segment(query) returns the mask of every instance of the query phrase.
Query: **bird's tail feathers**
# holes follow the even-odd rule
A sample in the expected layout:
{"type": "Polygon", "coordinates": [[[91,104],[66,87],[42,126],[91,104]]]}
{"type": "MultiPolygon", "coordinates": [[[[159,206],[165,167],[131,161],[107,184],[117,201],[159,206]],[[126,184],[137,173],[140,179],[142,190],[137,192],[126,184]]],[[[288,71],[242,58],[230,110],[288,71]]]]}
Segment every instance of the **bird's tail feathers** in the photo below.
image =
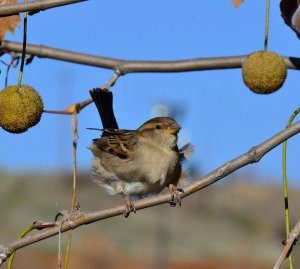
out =
{"type": "Polygon", "coordinates": [[[113,96],[112,92],[105,89],[97,88],[93,88],[95,89],[90,90],[90,94],[96,106],[100,116],[102,123],[103,129],[118,129],[118,124],[115,117],[113,109],[113,96]]]}

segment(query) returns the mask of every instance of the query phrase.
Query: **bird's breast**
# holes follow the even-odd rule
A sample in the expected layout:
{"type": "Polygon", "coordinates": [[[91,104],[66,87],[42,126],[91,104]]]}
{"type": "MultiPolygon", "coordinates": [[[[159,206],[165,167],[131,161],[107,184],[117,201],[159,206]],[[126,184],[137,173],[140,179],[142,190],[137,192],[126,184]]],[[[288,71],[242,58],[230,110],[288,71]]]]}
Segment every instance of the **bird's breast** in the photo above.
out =
{"type": "Polygon", "coordinates": [[[179,156],[177,152],[168,147],[160,145],[153,145],[150,143],[144,143],[138,148],[137,148],[135,156],[133,157],[134,161],[140,169],[141,173],[139,176],[140,180],[148,182],[154,184],[159,182],[162,187],[165,183],[167,176],[172,177],[173,172],[179,164],[179,156]]]}

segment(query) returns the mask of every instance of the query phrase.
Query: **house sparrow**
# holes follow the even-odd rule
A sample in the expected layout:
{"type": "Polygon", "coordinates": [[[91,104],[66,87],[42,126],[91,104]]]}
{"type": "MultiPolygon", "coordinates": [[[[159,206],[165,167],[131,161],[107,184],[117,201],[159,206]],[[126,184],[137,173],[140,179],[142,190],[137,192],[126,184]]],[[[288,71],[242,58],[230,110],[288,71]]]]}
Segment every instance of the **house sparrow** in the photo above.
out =
{"type": "MultiPolygon", "coordinates": [[[[92,163],[93,175],[95,182],[106,189],[109,194],[119,194],[123,196],[125,203],[125,209],[124,216],[128,217],[131,212],[136,212],[132,199],[146,197],[152,194],[156,194],[160,192],[167,186],[172,196],[170,204],[174,207],[178,201],[180,206],[180,198],[179,193],[184,191],[176,186],[181,174],[181,162],[183,159],[183,153],[178,149],[177,142],[177,134],[181,128],[174,119],[167,117],[158,117],[150,120],[141,125],[137,130],[125,130],[113,128],[104,128],[102,137],[93,140],[92,144],[89,148],[92,152],[94,156],[92,163]]],[[[90,93],[96,104],[100,113],[99,106],[103,99],[99,100],[99,94],[90,93]]],[[[104,126],[104,121],[102,120],[104,126]]]]}

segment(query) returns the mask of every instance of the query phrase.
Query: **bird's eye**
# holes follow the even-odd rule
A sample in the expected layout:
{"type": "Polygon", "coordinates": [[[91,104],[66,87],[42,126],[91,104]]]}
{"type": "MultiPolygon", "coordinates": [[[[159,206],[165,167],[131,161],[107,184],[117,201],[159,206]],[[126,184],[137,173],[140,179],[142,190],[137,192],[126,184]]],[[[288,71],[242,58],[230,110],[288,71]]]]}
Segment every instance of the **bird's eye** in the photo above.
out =
{"type": "Polygon", "coordinates": [[[157,126],[156,124],[156,129],[162,129],[162,125],[158,124],[157,126]]]}

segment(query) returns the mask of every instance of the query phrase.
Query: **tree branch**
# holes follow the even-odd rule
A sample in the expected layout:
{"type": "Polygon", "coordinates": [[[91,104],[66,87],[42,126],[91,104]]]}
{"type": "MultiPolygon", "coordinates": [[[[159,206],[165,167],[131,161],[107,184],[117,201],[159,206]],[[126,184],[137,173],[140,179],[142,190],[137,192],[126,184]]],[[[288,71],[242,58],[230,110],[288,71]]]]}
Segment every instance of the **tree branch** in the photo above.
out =
{"type": "Polygon", "coordinates": [[[289,234],[288,238],[285,242],[285,245],[276,263],[273,268],[274,269],[279,269],[286,258],[288,258],[292,251],[293,247],[298,239],[299,238],[300,228],[300,220],[299,220],[289,234]]]}
{"type": "Polygon", "coordinates": [[[13,15],[19,14],[21,12],[29,12],[34,13],[48,9],[52,8],[71,4],[86,1],[88,0],[38,0],[40,1],[35,1],[24,3],[12,4],[2,5],[0,11],[0,17],[8,16],[13,15]]]}
{"type": "MultiPolygon", "coordinates": [[[[27,44],[26,53],[42,58],[47,58],[92,66],[114,70],[118,70],[121,76],[128,73],[147,72],[182,72],[218,69],[241,68],[242,62],[246,59],[247,55],[227,57],[205,58],[197,58],[184,60],[168,61],[142,61],[128,60],[104,57],[58,49],[40,45],[33,45],[27,44]]],[[[0,54],[4,52],[22,52],[22,43],[7,41],[3,41],[0,47],[0,54]]],[[[300,69],[300,58],[290,57],[284,57],[288,69],[300,69]]]]}
{"type": "MultiPolygon", "coordinates": [[[[186,188],[184,193],[180,194],[180,197],[183,198],[204,188],[214,183],[242,167],[249,164],[257,162],[267,153],[280,144],[291,137],[300,132],[300,120],[294,124],[257,146],[252,148],[240,156],[226,163],[186,188]]],[[[0,264],[14,251],[34,243],[56,235],[59,233],[59,229],[61,228],[61,233],[93,222],[123,214],[124,210],[124,206],[118,206],[114,208],[92,212],[77,212],[71,216],[61,226],[61,222],[58,222],[56,227],[49,228],[41,231],[36,234],[13,241],[5,245],[0,245],[0,264]]],[[[169,202],[170,198],[170,194],[163,194],[135,202],[135,208],[138,210],[169,202]]]]}
{"type": "MultiPolygon", "coordinates": [[[[93,99],[91,98],[89,98],[82,102],[73,104],[64,110],[48,110],[44,109],[43,112],[49,113],[56,114],[73,115],[76,110],[76,113],[80,113],[80,111],[90,104],[93,103],[93,99]]],[[[116,71],[107,83],[106,83],[101,87],[100,88],[108,90],[115,84],[118,79],[120,75],[117,69],[116,71]]]]}

